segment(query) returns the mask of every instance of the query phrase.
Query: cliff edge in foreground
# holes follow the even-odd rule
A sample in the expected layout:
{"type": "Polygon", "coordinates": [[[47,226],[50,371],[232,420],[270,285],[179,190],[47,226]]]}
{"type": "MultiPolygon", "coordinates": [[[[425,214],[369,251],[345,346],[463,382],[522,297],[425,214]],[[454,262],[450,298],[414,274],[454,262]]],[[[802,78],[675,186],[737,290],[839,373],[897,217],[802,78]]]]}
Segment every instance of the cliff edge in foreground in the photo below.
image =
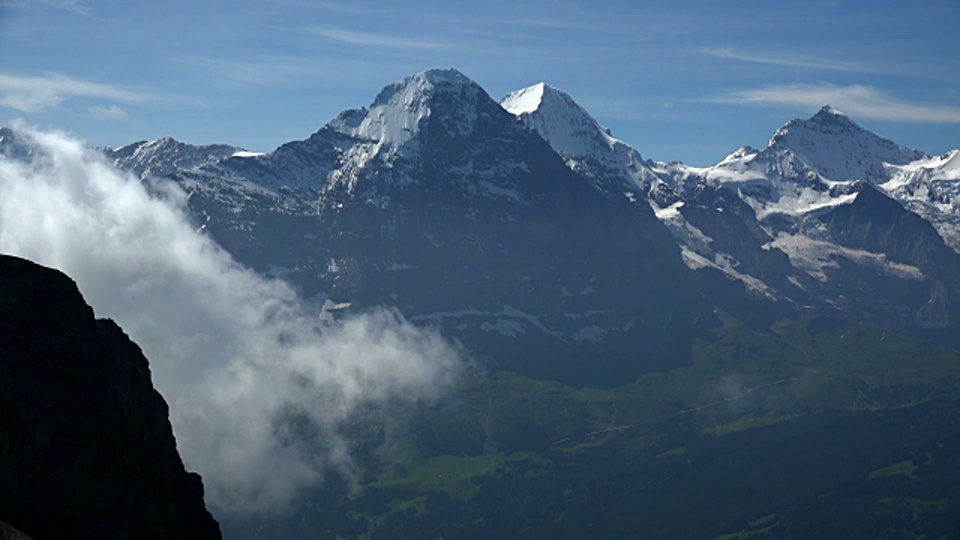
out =
{"type": "Polygon", "coordinates": [[[15,257],[0,256],[0,519],[33,538],[177,538],[192,539],[221,538],[219,526],[204,506],[201,477],[186,471],[178,453],[165,402],[152,385],[148,362],[137,345],[111,320],[97,320],[72,280],[60,272],[15,257]]]}

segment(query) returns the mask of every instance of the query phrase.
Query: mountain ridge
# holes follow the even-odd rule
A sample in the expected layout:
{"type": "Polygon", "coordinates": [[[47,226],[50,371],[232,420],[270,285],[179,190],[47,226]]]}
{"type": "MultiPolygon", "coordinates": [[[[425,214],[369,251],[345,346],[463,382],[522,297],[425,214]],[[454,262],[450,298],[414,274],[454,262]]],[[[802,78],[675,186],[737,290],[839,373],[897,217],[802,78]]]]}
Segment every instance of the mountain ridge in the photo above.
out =
{"type": "Polygon", "coordinates": [[[599,192],[566,164],[544,139],[520,123],[477,85],[455,70],[422,72],[385,87],[368,107],[346,111],[305,140],[290,142],[263,156],[225,158],[176,172],[169,177],[190,193],[187,206],[206,232],[242,262],[265,273],[277,270],[308,298],[352,305],[354,309],[383,304],[396,305],[410,320],[435,325],[513,370],[545,374],[586,385],[591,377],[577,367],[589,347],[607,364],[606,378],[591,384],[611,384],[615,373],[629,373],[684,361],[689,344],[683,336],[712,317],[668,232],[649,207],[599,192]]]}
{"type": "MultiPolygon", "coordinates": [[[[508,94],[498,104],[478,85],[456,70],[427,70],[384,87],[367,107],[345,111],[305,140],[289,142],[264,155],[213,157],[197,166],[178,169],[171,177],[190,192],[194,215],[217,240],[261,272],[274,267],[294,269],[287,275],[309,295],[321,294],[342,302],[403,304],[402,295],[383,284],[375,295],[364,283],[375,273],[393,284],[400,275],[429,272],[437,263],[418,262],[376,238],[410,234],[405,253],[418,253],[425,238],[430,250],[446,250],[469,239],[485,250],[499,244],[501,257],[516,257],[515,249],[493,236],[505,223],[530,221],[541,239],[561,231],[581,237],[599,221],[591,212],[633,213],[637,224],[600,235],[607,239],[627,234],[646,237],[679,257],[699,285],[690,288],[724,308],[757,319],[809,305],[907,325],[912,318],[893,313],[915,313],[926,304],[933,261],[951,258],[939,245],[888,253],[885,245],[850,243],[841,223],[851,231],[868,225],[840,217],[868,184],[895,200],[899,235],[921,230],[906,215],[916,211],[955,250],[960,249],[960,213],[954,211],[960,184],[952,153],[934,159],[869,132],[827,105],[807,119],[793,119],[780,126],[762,150],[743,146],[712,167],[653,162],[612,135],[568,94],[543,82],[508,94]],[[445,224],[439,228],[459,232],[460,238],[437,236],[437,217],[466,215],[464,225],[445,224]],[[265,209],[278,220],[292,223],[259,238],[265,209]],[[318,230],[338,232],[319,251],[313,238],[318,230]],[[870,294],[859,294],[858,285],[882,275],[870,294]],[[359,232],[364,222],[379,223],[379,232],[359,232]],[[361,252],[345,238],[379,247],[361,252]],[[294,240],[284,229],[311,231],[294,240]]],[[[408,314],[426,322],[437,313],[476,311],[480,300],[413,309],[408,314]]],[[[493,315],[488,328],[514,338],[531,320],[493,315]]],[[[546,335],[583,336],[611,335],[610,325],[586,325],[575,331],[548,330],[546,335]]],[[[505,314],[503,304],[532,315],[536,303],[521,307],[505,301],[482,312],[505,314]]],[[[559,288],[564,299],[574,288],[566,283],[559,288]]],[[[520,275],[535,276],[535,261],[520,275]]],[[[874,219],[870,213],[857,213],[857,219],[874,219]]]]}

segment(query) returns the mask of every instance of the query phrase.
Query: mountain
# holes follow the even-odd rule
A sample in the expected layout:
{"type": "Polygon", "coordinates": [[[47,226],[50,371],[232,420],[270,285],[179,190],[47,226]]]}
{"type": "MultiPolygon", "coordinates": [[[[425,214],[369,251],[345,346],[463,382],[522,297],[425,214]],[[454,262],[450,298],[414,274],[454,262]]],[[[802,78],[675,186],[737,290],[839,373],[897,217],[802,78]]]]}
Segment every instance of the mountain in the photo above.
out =
{"type": "MultiPolygon", "coordinates": [[[[286,143],[268,154],[251,154],[226,146],[187,147],[166,139],[106,153],[118,164],[143,176],[169,176],[190,193],[189,204],[198,224],[238,258],[264,273],[284,277],[320,306],[394,305],[419,323],[439,324],[447,334],[515,369],[570,373],[583,371],[558,359],[552,367],[531,365],[530,357],[572,358],[587,350],[620,366],[637,354],[637,343],[660,343],[671,331],[653,332],[654,321],[705,321],[712,305],[756,325],[805,309],[860,318],[910,331],[933,328],[922,315],[934,291],[960,289],[932,260],[947,264],[960,223],[953,197],[958,179],[955,152],[936,158],[879,137],[827,105],[809,119],[793,119],[775,132],[764,149],[742,147],[711,168],[654,162],[615,138],[567,94],[543,82],[508,94],[497,105],[480,87],[456,70],[429,70],[385,87],[368,107],[345,111],[305,140],[286,143]],[[862,234],[880,214],[847,211],[870,185],[867,202],[880,192],[901,203],[884,207],[896,226],[879,242],[867,242],[862,234]],[[948,241],[909,248],[915,234],[928,240],[932,231],[948,241]],[[682,296],[666,299],[661,281],[682,296]]],[[[672,345],[651,355],[683,358],[682,349],[672,345]]],[[[935,326],[956,320],[952,306],[935,326]]],[[[637,366],[658,364],[647,355],[637,366]]]]}
{"type": "Polygon", "coordinates": [[[134,172],[142,177],[170,175],[179,170],[193,168],[208,162],[213,162],[235,155],[251,155],[242,149],[222,144],[196,146],[177,141],[169,136],[155,141],[140,141],[114,149],[106,148],[100,149],[120,167],[134,172]]]}
{"type": "Polygon", "coordinates": [[[497,104],[475,83],[454,70],[429,70],[385,87],[368,106],[343,112],[311,136],[262,154],[196,147],[109,157],[153,185],[160,169],[142,166],[192,155],[161,174],[182,188],[196,225],[245,263],[293,284],[312,301],[324,323],[379,303],[394,306],[418,324],[436,326],[475,359],[447,400],[409,403],[352,418],[344,434],[356,467],[348,479],[334,476],[280,516],[232,517],[223,530],[238,537],[636,537],[955,537],[959,454],[956,386],[960,375],[958,348],[958,255],[944,239],[944,226],[916,207],[949,214],[949,205],[928,194],[949,192],[954,163],[949,154],[936,159],[875,136],[830,108],[783,126],[763,149],[743,147],[712,168],[653,162],[614,137],[567,95],[543,83],[511,94],[497,104]]]}
{"type": "Polygon", "coordinates": [[[604,128],[567,94],[558,89],[544,83],[540,83],[511,93],[501,100],[501,106],[520,120],[526,126],[534,130],[550,143],[551,147],[565,159],[570,168],[581,171],[590,177],[598,188],[631,197],[636,193],[647,193],[659,179],[658,175],[634,148],[612,137],[608,129],[604,128]]]}
{"type": "Polygon", "coordinates": [[[599,191],[620,192],[633,181],[629,196],[645,201],[672,232],[686,263],[713,294],[711,299],[727,311],[747,320],[752,312],[769,321],[772,308],[759,312],[754,304],[745,310],[742,295],[718,294],[716,274],[740,283],[747,292],[787,309],[814,308],[919,331],[950,326],[958,315],[955,307],[959,282],[951,272],[957,254],[942,239],[960,238],[954,231],[960,215],[953,208],[957,180],[954,152],[935,159],[871,133],[827,105],[808,120],[794,119],[775,132],[765,149],[742,147],[716,165],[702,168],[641,160],[639,152],[618,141],[567,94],[541,83],[506,95],[500,104],[543,138],[566,160],[569,167],[595,179],[599,191]],[[939,306],[936,317],[930,318],[930,301],[939,306]]]}
{"type": "Polygon", "coordinates": [[[889,180],[880,186],[888,193],[914,212],[931,222],[950,247],[954,250],[960,252],[960,150],[953,150],[936,157],[922,159],[894,168],[889,180]]]}
{"type": "Polygon", "coordinates": [[[110,320],[97,320],[72,281],[59,272],[14,257],[0,256],[0,435],[0,524],[4,522],[35,538],[220,538],[219,526],[205,509],[200,475],[186,472],[177,451],[165,401],[152,386],[148,363],[137,346],[110,320]]]}
{"type": "MultiPolygon", "coordinates": [[[[439,326],[446,336],[463,341],[473,353],[490,358],[500,368],[585,384],[607,385],[658,367],[682,364],[689,355],[689,336],[701,330],[712,315],[669,232],[647,206],[633,204],[627,197],[611,198],[595,189],[583,175],[571,170],[540,136],[521,125],[477,84],[455,70],[429,70],[385,87],[368,107],[346,111],[305,140],[287,143],[267,154],[249,157],[232,156],[168,175],[190,193],[189,206],[200,225],[239,260],[263,272],[284,277],[318,304],[357,310],[376,305],[397,306],[411,321],[439,326]]],[[[118,165],[143,172],[138,164],[117,160],[118,165]]]]}
{"type": "Polygon", "coordinates": [[[928,157],[923,152],[903,147],[863,129],[845,115],[826,106],[808,120],[794,119],[775,132],[767,146],[760,151],[745,146],[713,167],[695,171],[695,175],[715,185],[722,185],[742,191],[744,200],[754,207],[761,219],[783,219],[793,221],[808,213],[852,201],[853,182],[862,181],[877,185],[887,182],[895,167],[928,157]]]}
{"type": "MultiPolygon", "coordinates": [[[[788,161],[796,163],[826,179],[834,181],[862,180],[880,184],[888,178],[890,166],[904,165],[928,157],[924,152],[904,147],[865,130],[848,117],[827,105],[808,120],[792,120],[774,134],[767,147],[761,154],[765,161],[773,162],[772,156],[781,156],[780,162],[788,161]]],[[[781,175],[786,176],[787,170],[781,170],[781,175]]]]}

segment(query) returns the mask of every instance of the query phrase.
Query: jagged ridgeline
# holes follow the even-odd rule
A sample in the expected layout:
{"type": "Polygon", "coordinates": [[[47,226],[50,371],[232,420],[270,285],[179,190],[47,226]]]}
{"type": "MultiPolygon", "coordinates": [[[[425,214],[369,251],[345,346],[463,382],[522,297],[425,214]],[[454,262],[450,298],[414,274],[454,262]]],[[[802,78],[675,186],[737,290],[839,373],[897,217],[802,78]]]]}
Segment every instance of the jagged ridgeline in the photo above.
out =
{"type": "Polygon", "coordinates": [[[743,146],[712,168],[652,161],[615,137],[563,91],[542,83],[512,93],[496,104],[481,87],[455,70],[429,70],[385,87],[368,107],[346,111],[306,139],[261,155],[223,145],[191,146],[168,139],[105,151],[118,165],[142,175],[170,177],[190,193],[189,206],[198,224],[238,259],[264,273],[283,277],[320,305],[350,306],[393,305],[418,324],[433,324],[503,369],[580,384],[609,386],[648,371],[688,363],[690,338],[717,321],[711,311],[717,307],[759,328],[783,316],[810,311],[870,321],[955,346],[958,298],[957,243],[960,172],[956,151],[934,158],[871,133],[828,105],[808,119],[788,121],[761,150],[743,146]]]}
{"type": "Polygon", "coordinates": [[[139,348],[111,320],[97,320],[68,276],[19,258],[0,255],[0,536],[7,534],[3,521],[33,538],[113,538],[200,539],[221,537],[219,527],[204,506],[202,482],[198,474],[186,472],[178,454],[165,401],[152,386],[149,367],[139,348]]]}
{"type": "MultiPolygon", "coordinates": [[[[453,70],[424,72],[384,88],[368,108],[344,112],[306,140],[288,143],[266,155],[223,158],[198,167],[181,168],[170,176],[191,192],[190,208],[214,238],[244,263],[297,284],[305,296],[359,307],[386,304],[396,306],[410,319],[421,324],[439,324],[442,330],[507,369],[584,384],[609,385],[651,369],[682,365],[689,357],[689,339],[712,315],[669,232],[647,206],[635,205],[623,197],[610,198],[579,177],[538,134],[526,128],[475,83],[453,70]],[[584,369],[584,358],[605,366],[601,369],[584,369]]],[[[180,146],[162,142],[109,152],[119,165],[148,175],[187,155],[180,146]],[[156,150],[166,143],[169,153],[156,150]]]]}

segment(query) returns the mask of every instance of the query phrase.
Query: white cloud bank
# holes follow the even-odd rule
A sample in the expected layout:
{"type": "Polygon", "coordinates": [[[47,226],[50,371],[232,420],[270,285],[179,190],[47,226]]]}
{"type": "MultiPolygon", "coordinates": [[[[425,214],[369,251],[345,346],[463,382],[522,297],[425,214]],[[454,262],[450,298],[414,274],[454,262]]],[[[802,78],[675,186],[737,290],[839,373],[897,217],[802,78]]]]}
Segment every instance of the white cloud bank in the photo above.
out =
{"type": "Polygon", "coordinates": [[[387,405],[396,399],[437,398],[456,376],[460,365],[456,351],[435,332],[414,327],[394,311],[380,310],[351,318],[336,326],[320,330],[293,290],[282,281],[265,279],[237,263],[210,239],[194,231],[183,210],[185,195],[174,187],[159,185],[163,198],[152,197],[137,179],[120,172],[79,142],[61,134],[39,132],[18,125],[17,131],[35,150],[29,165],[0,155],[0,250],[61,269],[74,278],[99,317],[113,317],[142,348],[150,361],[155,384],[168,401],[179,449],[188,467],[203,474],[209,502],[222,511],[272,510],[289,503],[301,488],[318,483],[327,469],[349,469],[351,464],[344,440],[337,435],[338,427],[360,407],[387,405]],[[278,419],[292,413],[308,419],[326,450],[309,452],[290,442],[278,419]]]}
{"type": "Polygon", "coordinates": [[[815,109],[827,104],[844,113],[854,117],[903,122],[932,123],[960,123],[960,107],[904,101],[890,96],[872,87],[860,85],[840,86],[818,83],[820,84],[791,84],[770,86],[736,92],[719,98],[712,98],[705,100],[711,102],[771,106],[797,106],[815,109]]]}

